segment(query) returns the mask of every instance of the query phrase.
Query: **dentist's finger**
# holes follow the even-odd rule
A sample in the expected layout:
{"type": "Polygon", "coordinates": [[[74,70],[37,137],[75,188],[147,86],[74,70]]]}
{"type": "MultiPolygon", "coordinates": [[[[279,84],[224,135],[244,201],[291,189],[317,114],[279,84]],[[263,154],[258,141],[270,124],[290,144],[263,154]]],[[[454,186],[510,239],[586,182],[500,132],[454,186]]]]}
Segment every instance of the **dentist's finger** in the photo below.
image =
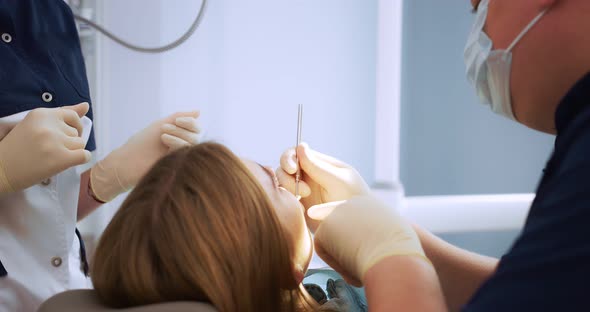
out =
{"type": "Polygon", "coordinates": [[[73,110],[78,116],[80,118],[86,115],[88,112],[90,108],[90,106],[88,102],[84,102],[74,105],[66,106],[62,106],[61,109],[73,110]]]}
{"type": "Polygon", "coordinates": [[[161,137],[162,142],[165,146],[169,147],[170,151],[173,151],[183,147],[190,146],[191,146],[191,144],[175,136],[174,136],[164,133],[161,137]]]}
{"type": "Polygon", "coordinates": [[[331,214],[334,210],[335,209],[342,204],[346,202],[344,201],[334,201],[336,202],[332,202],[316,205],[315,205],[309,208],[307,212],[308,217],[312,219],[321,221],[323,220],[331,214]]]}
{"type": "Polygon", "coordinates": [[[76,128],[72,127],[65,123],[62,123],[60,127],[63,133],[71,137],[78,137],[81,135],[76,128]]]}
{"type": "Polygon", "coordinates": [[[170,116],[172,121],[174,121],[178,118],[183,117],[187,117],[198,118],[200,115],[200,111],[190,111],[186,112],[179,112],[175,113],[170,116]]]}
{"type": "Polygon", "coordinates": [[[291,174],[295,174],[297,170],[298,165],[296,161],[296,153],[294,148],[290,148],[287,150],[281,155],[280,160],[280,166],[286,173],[291,174]]]}
{"type": "Polygon", "coordinates": [[[317,155],[310,148],[303,144],[297,147],[297,151],[299,160],[299,164],[304,172],[313,180],[324,187],[334,180],[339,178],[336,175],[340,168],[336,167],[330,163],[325,161],[321,158],[317,157],[317,155]]]}
{"type": "Polygon", "coordinates": [[[179,127],[195,133],[199,133],[201,132],[201,128],[200,126],[197,118],[189,117],[177,117],[175,121],[175,125],[179,127]]]}
{"type": "MultiPolygon", "coordinates": [[[[280,185],[286,189],[290,192],[295,195],[296,183],[294,175],[290,175],[280,168],[277,168],[276,175],[280,185]]],[[[311,190],[308,184],[302,180],[300,180],[299,185],[299,195],[303,198],[307,197],[311,194],[311,190]]]]}
{"type": "Polygon", "coordinates": [[[173,114],[168,116],[164,119],[166,123],[174,124],[175,123],[177,118],[187,117],[192,118],[198,118],[200,115],[200,111],[190,111],[186,112],[177,112],[173,114]]]}
{"type": "Polygon", "coordinates": [[[162,125],[162,131],[166,134],[176,137],[190,144],[195,145],[199,143],[199,137],[198,133],[193,132],[177,126],[175,125],[166,123],[162,125]]]}
{"type": "Polygon", "coordinates": [[[67,166],[64,170],[71,167],[87,163],[91,160],[92,156],[91,152],[87,150],[83,149],[76,149],[74,150],[68,150],[68,152],[64,156],[67,166]]]}
{"type": "MultiPolygon", "coordinates": [[[[321,153],[310,148],[307,143],[302,143],[298,148],[297,152],[301,153],[301,149],[305,149],[310,158],[317,160],[317,162],[324,162],[333,166],[343,168],[347,168],[351,166],[335,158],[321,153]]],[[[281,167],[289,174],[295,174],[298,165],[297,162],[296,151],[294,148],[290,148],[281,155],[280,162],[281,167]]]]}
{"type": "Polygon", "coordinates": [[[77,110],[69,108],[64,108],[66,107],[59,108],[58,114],[61,118],[65,125],[73,128],[77,130],[77,136],[81,135],[83,131],[83,126],[79,114],[83,112],[85,108],[88,109],[87,102],[85,106],[81,104],[75,106],[77,110]]]}
{"type": "Polygon", "coordinates": [[[19,122],[11,121],[0,121],[0,140],[2,140],[18,123],[19,122]]]}
{"type": "Polygon", "coordinates": [[[315,158],[322,161],[337,167],[346,168],[350,167],[349,165],[342,161],[338,159],[328,155],[322,153],[315,150],[311,149],[307,143],[302,143],[301,145],[307,152],[315,158]]]}
{"type": "Polygon", "coordinates": [[[81,150],[85,148],[86,144],[86,142],[81,138],[77,136],[69,136],[65,134],[63,136],[63,143],[66,148],[73,151],[76,150],[81,150]]]}

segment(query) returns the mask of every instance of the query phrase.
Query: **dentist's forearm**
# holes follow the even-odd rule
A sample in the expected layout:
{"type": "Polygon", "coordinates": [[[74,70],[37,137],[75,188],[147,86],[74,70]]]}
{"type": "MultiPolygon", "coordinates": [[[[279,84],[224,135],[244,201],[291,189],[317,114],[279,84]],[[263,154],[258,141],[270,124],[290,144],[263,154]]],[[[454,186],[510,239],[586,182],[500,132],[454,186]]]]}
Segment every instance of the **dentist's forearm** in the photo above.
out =
{"type": "Polygon", "coordinates": [[[81,176],[79,195],[77,215],[77,221],[81,221],[83,219],[91,213],[100,206],[103,204],[94,198],[90,192],[89,184],[90,180],[90,170],[86,170],[81,176]]]}
{"type": "Polygon", "coordinates": [[[498,263],[498,259],[484,256],[461,249],[446,242],[416,225],[414,225],[414,229],[418,235],[426,255],[431,261],[435,268],[441,284],[447,305],[450,311],[458,311],[464,306],[477,290],[494,272],[498,263]]]}
{"type": "Polygon", "coordinates": [[[394,256],[383,259],[367,271],[364,280],[365,289],[369,310],[371,312],[400,311],[413,312],[411,311],[427,312],[431,311],[442,312],[446,310],[445,303],[438,279],[435,271],[431,264],[421,258],[412,256],[394,256]]]}

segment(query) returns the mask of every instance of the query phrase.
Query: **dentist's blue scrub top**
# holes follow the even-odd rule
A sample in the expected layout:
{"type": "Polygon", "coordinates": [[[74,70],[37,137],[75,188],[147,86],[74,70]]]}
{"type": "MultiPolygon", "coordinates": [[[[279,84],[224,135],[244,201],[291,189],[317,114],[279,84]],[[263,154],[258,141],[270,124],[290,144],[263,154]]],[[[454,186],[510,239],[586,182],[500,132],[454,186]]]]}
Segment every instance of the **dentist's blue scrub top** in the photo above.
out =
{"type": "MultiPolygon", "coordinates": [[[[77,104],[83,102],[91,102],[85,67],[78,34],[71,9],[61,0],[0,0],[0,118],[20,112],[42,107],[50,108],[77,104]]],[[[86,148],[91,151],[95,149],[94,135],[92,133],[86,148]]],[[[86,115],[92,119],[92,110],[86,115]]]]}
{"type": "Polygon", "coordinates": [[[479,290],[463,310],[468,311],[590,311],[590,73],[575,85],[558,106],[555,116],[557,134],[554,152],[547,165],[522,233],[505,256],[501,258],[497,271],[479,290]]]}
{"type": "MultiPolygon", "coordinates": [[[[78,34],[71,9],[61,0],[0,0],[0,118],[24,111],[42,107],[51,108],[77,104],[83,102],[91,103],[85,67],[78,34]]],[[[86,147],[90,151],[95,150],[95,139],[92,131],[86,147]]],[[[85,262],[84,244],[77,230],[76,231],[81,247],[81,260],[85,262]]],[[[0,261],[0,278],[8,274],[0,261]]],[[[86,115],[92,119],[92,109],[86,115]]]]}

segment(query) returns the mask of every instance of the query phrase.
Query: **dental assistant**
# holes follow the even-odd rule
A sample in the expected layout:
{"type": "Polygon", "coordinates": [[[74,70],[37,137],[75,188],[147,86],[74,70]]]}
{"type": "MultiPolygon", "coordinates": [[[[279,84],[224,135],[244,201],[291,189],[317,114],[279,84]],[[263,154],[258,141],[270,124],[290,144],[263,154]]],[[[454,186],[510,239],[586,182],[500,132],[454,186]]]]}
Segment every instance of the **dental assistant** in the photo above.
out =
{"type": "MultiPolygon", "coordinates": [[[[321,221],[315,235],[315,244],[319,254],[349,281],[365,287],[370,311],[589,311],[588,284],[590,277],[590,39],[590,2],[586,0],[474,0],[475,20],[465,51],[467,75],[481,100],[496,113],[536,130],[556,135],[554,151],[547,164],[522,231],[508,252],[500,259],[489,258],[460,249],[445,242],[417,226],[412,226],[398,214],[395,208],[384,204],[370,195],[366,189],[354,181],[345,183],[349,173],[342,175],[342,167],[312,166],[306,160],[306,146],[298,146],[305,184],[315,186],[322,196],[306,205],[310,217],[321,221]],[[348,192],[338,194],[339,188],[325,182],[340,175],[340,189],[346,184],[348,192]],[[348,200],[341,205],[329,205],[329,200],[348,200]]],[[[292,185],[295,165],[283,160],[278,175],[283,185],[292,185]]],[[[314,194],[313,189],[303,187],[302,195],[314,194]]]]}
{"type": "Polygon", "coordinates": [[[90,152],[96,148],[93,133],[87,142],[81,136],[83,131],[82,116],[92,117],[89,90],[79,39],[71,10],[62,0],[0,0],[0,152],[0,312],[35,311],[43,301],[56,293],[70,289],[91,287],[83,241],[76,227],[76,223],[102,204],[133,187],[152,164],[171,150],[185,145],[197,143],[199,130],[196,121],[199,112],[178,113],[153,123],[135,135],[89,170],[82,173],[79,166],[91,160],[90,152]],[[25,111],[31,111],[13,125],[2,123],[3,118],[25,111]]]}

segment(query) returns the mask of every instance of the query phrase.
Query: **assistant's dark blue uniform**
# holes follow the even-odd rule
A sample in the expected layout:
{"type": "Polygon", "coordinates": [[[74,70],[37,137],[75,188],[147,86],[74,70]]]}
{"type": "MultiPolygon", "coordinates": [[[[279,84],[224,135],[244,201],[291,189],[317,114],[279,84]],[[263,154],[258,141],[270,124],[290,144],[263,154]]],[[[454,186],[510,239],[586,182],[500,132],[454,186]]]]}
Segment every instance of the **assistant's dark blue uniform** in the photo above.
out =
{"type": "MultiPolygon", "coordinates": [[[[20,112],[41,107],[57,107],[77,104],[81,102],[91,102],[85,67],[77,31],[72,12],[62,0],[0,0],[0,118],[20,112]]],[[[95,150],[94,136],[92,133],[86,149],[95,150]]],[[[92,110],[86,115],[92,119],[92,110]]]]}
{"type": "Polygon", "coordinates": [[[557,132],[554,152],[547,165],[522,233],[510,250],[500,261],[497,271],[478,291],[464,311],[590,311],[590,73],[577,83],[559,105],[555,117],[557,132]]]}
{"type": "MultiPolygon", "coordinates": [[[[61,0],[0,0],[0,118],[20,112],[42,107],[53,108],[86,102],[91,103],[88,82],[78,34],[71,9],[61,0]]],[[[77,230],[76,231],[81,247],[81,257],[86,273],[87,267],[83,242],[77,230]]],[[[95,150],[95,138],[92,130],[86,149],[95,150]]],[[[8,275],[0,261],[0,277],[8,275]]],[[[86,115],[92,119],[92,109],[86,115]]]]}

